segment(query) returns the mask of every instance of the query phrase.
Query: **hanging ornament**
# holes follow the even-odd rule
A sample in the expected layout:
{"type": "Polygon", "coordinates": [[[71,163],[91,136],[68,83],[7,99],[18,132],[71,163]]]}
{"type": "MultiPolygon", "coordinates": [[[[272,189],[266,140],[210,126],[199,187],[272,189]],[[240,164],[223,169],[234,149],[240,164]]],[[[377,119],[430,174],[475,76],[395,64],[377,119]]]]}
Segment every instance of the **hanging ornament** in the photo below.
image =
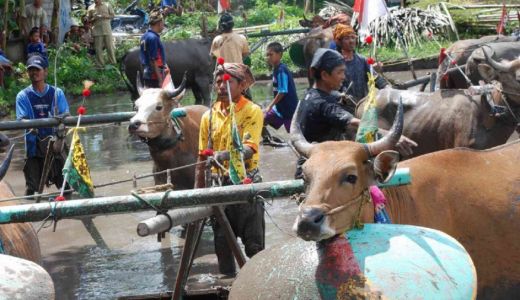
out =
{"type": "Polygon", "coordinates": [[[373,41],[373,39],[371,35],[368,35],[365,39],[365,43],[367,44],[371,44],[373,41]]]}
{"type": "Polygon", "coordinates": [[[370,56],[367,60],[367,62],[369,65],[373,65],[375,62],[375,60],[371,57],[370,56]]]}

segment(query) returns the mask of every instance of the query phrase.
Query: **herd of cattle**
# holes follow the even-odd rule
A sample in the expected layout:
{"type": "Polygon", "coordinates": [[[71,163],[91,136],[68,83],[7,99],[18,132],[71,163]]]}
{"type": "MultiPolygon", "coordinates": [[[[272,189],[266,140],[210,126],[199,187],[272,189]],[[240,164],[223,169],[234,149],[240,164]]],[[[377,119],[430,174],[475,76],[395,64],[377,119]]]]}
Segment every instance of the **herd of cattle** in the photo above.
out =
{"type": "MultiPolygon", "coordinates": [[[[291,142],[299,154],[308,158],[303,167],[307,191],[295,224],[296,233],[305,240],[323,240],[351,228],[354,209],[333,210],[353,201],[374,182],[387,179],[397,166],[410,168],[412,183],[408,186],[385,189],[390,217],[395,223],[419,225],[440,230],[456,238],[467,249],[475,264],[478,276],[478,298],[506,299],[520,294],[520,180],[520,140],[504,145],[517,128],[520,121],[520,43],[507,38],[486,37],[481,39],[457,42],[445,51],[450,56],[439,65],[440,90],[430,93],[406,91],[389,88],[378,91],[377,98],[380,126],[386,129],[392,127],[392,134],[373,144],[365,145],[349,141],[327,142],[319,144],[308,144],[294,121],[291,130],[291,142]],[[412,158],[399,163],[396,153],[391,151],[402,133],[419,143],[412,158]],[[461,65],[466,61],[465,72],[475,86],[485,82],[478,93],[472,92],[459,70],[454,70],[452,60],[461,65]],[[456,147],[465,147],[473,149],[450,149],[456,147]]],[[[186,87],[191,87],[200,104],[208,104],[211,64],[206,49],[210,45],[200,41],[172,42],[166,46],[176,48],[175,53],[185,53],[186,57],[168,62],[173,72],[178,88],[142,90],[136,76],[138,68],[134,52],[129,53],[124,60],[125,70],[133,82],[129,84],[138,98],[135,103],[138,112],[130,121],[129,132],[138,136],[148,144],[155,172],[196,162],[200,120],[207,107],[198,105],[184,107],[186,114],[173,122],[170,115],[171,110],[179,106],[186,87]]],[[[0,239],[5,253],[40,263],[40,254],[37,235],[30,224],[0,225],[0,239]]],[[[193,188],[194,167],[185,169],[170,178],[178,189],[193,188]]],[[[0,199],[10,198],[14,194],[6,182],[0,182],[0,199]]],[[[6,174],[10,159],[9,154],[0,167],[0,180],[6,174]]],[[[8,139],[0,133],[0,151],[5,152],[9,143],[8,139]]],[[[363,220],[374,220],[368,207],[363,212],[363,220]]],[[[156,184],[166,183],[166,176],[156,176],[156,184]]],[[[357,107],[358,116],[363,110],[364,100],[357,107]]],[[[14,202],[1,202],[0,205],[14,205],[14,202]]]]}

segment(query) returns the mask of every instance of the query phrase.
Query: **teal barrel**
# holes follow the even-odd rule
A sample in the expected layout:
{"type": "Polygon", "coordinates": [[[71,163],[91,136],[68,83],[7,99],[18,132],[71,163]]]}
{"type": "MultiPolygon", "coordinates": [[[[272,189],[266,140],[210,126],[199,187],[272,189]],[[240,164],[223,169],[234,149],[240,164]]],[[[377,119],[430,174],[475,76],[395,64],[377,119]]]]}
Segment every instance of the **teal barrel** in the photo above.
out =
{"type": "Polygon", "coordinates": [[[362,230],[351,230],[344,236],[338,236],[324,242],[308,242],[295,238],[262,251],[246,263],[233,284],[229,299],[320,299],[382,298],[391,299],[475,299],[477,284],[476,272],[472,260],[462,245],[445,233],[428,228],[406,225],[384,224],[366,224],[362,230]]]}

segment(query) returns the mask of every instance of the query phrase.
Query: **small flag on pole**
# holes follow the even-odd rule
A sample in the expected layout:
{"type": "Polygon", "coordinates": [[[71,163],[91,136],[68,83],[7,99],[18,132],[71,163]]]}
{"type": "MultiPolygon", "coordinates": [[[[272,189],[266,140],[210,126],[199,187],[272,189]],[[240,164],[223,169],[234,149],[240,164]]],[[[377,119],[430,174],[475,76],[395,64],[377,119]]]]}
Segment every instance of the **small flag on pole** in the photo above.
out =
{"type": "Polygon", "coordinates": [[[246,176],[245,166],[243,159],[243,146],[238,129],[236,124],[235,111],[235,104],[231,100],[230,105],[231,131],[231,137],[230,142],[228,146],[228,150],[230,154],[229,167],[229,175],[231,180],[234,184],[238,184],[242,183],[246,176]]]}
{"type": "Polygon", "coordinates": [[[504,34],[504,32],[507,20],[507,12],[505,4],[505,1],[503,1],[502,10],[501,16],[498,24],[496,28],[497,34],[499,35],[504,34]]]}
{"type": "Polygon", "coordinates": [[[227,11],[230,10],[230,0],[217,0],[218,2],[218,12],[219,14],[227,11]]]}
{"type": "Polygon", "coordinates": [[[359,35],[363,38],[370,35],[369,24],[374,20],[378,18],[387,14],[388,12],[385,1],[383,0],[355,0],[353,10],[358,17],[359,29],[359,35]]]}
{"type": "Polygon", "coordinates": [[[89,168],[87,162],[85,154],[78,133],[78,128],[74,128],[71,147],[72,148],[68,156],[63,170],[63,174],[66,178],[69,185],[83,197],[87,197],[90,198],[94,196],[94,190],[89,168]]]}

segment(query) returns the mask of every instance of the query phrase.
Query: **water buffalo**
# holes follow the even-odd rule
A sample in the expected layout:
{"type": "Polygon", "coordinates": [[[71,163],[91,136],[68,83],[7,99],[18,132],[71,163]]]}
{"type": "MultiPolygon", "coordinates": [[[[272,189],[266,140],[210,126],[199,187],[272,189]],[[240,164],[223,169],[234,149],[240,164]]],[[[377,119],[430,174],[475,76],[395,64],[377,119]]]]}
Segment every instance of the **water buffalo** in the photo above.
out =
{"type": "MultiPolygon", "coordinates": [[[[14,223],[10,224],[0,225],[0,253],[20,257],[38,263],[41,261],[41,254],[37,235],[31,223],[14,223]]],[[[13,147],[11,147],[1,165],[0,166],[0,199],[5,199],[14,197],[14,194],[11,188],[6,182],[2,180],[7,172],[13,155],[13,147]]],[[[6,136],[0,133],[0,152],[4,152],[6,147],[9,145],[9,141],[6,136]]],[[[16,205],[19,201],[0,201],[0,206],[16,205]]]]}
{"type": "MultiPolygon", "coordinates": [[[[454,43],[448,48],[446,49],[446,53],[460,66],[464,66],[471,55],[473,51],[482,46],[487,45],[506,42],[513,42],[519,40],[514,37],[492,35],[490,36],[484,36],[478,39],[473,39],[461,40],[454,43]]],[[[439,65],[437,71],[437,77],[436,87],[443,89],[461,89],[468,88],[469,86],[464,77],[460,72],[454,68],[449,59],[445,58],[441,55],[439,65]]]]}
{"type": "MultiPolygon", "coordinates": [[[[432,93],[386,89],[380,90],[376,97],[380,127],[388,130],[395,115],[397,108],[398,99],[402,97],[405,108],[405,119],[404,134],[418,143],[418,147],[414,149],[413,156],[416,156],[444,149],[458,147],[467,147],[477,149],[487,149],[505,143],[514,131],[520,119],[520,82],[516,76],[520,69],[520,59],[510,63],[498,63],[489,57],[488,64],[480,64],[481,75],[488,81],[496,80],[492,93],[492,99],[494,104],[502,107],[500,114],[490,105],[485,96],[467,96],[465,90],[438,90],[432,93]],[[507,109],[508,105],[512,110],[507,109]]],[[[361,115],[366,102],[366,98],[359,103],[356,112],[357,116],[361,115]]]]}
{"type": "MultiPolygon", "coordinates": [[[[195,105],[184,107],[185,116],[177,118],[178,126],[171,119],[170,112],[179,106],[179,102],[185,91],[185,78],[177,89],[150,89],[142,90],[139,80],[137,85],[140,96],[135,103],[137,113],[130,121],[129,132],[138,136],[148,145],[154,164],[153,171],[157,172],[194,163],[197,161],[200,122],[203,114],[208,108],[201,105],[195,105]]],[[[176,190],[194,188],[195,166],[171,172],[171,182],[176,190]]],[[[167,178],[166,174],[154,175],[155,184],[165,184],[167,178]]]]}
{"type": "MultiPolygon", "coordinates": [[[[171,70],[172,74],[172,78],[176,87],[182,80],[183,74],[187,73],[187,81],[186,86],[192,90],[196,100],[196,104],[203,104],[209,107],[210,99],[210,86],[212,79],[212,72],[214,68],[214,64],[209,54],[211,43],[211,39],[188,39],[169,42],[165,42],[164,45],[167,59],[167,63],[171,70]]],[[[139,96],[136,83],[137,72],[144,74],[139,59],[139,48],[134,48],[127,53],[122,59],[120,67],[121,73],[126,75],[125,82],[132,95],[132,99],[137,99],[139,96]]]]}
{"type": "Polygon", "coordinates": [[[393,148],[401,135],[403,126],[402,110],[400,108],[390,134],[375,143],[363,144],[348,141],[326,142],[312,145],[306,141],[297,122],[300,111],[296,112],[291,129],[291,141],[296,150],[308,159],[303,166],[303,173],[306,186],[305,199],[301,205],[294,226],[297,235],[304,239],[317,241],[330,238],[351,228],[357,220],[372,222],[374,208],[363,204],[363,195],[371,185],[389,179],[396,167],[409,168],[412,179],[411,185],[385,189],[389,216],[393,223],[424,226],[443,231],[457,239],[467,249],[475,264],[478,277],[478,295],[495,299],[514,299],[520,291],[520,239],[517,232],[520,227],[520,211],[517,198],[520,194],[520,170],[517,165],[520,160],[520,140],[488,150],[454,149],[437,152],[417,157],[398,164],[398,153],[387,150],[393,148]]]}
{"type": "Polygon", "coordinates": [[[466,63],[465,73],[469,78],[473,85],[478,85],[480,80],[484,79],[480,74],[478,70],[478,65],[482,63],[486,63],[486,58],[484,52],[484,48],[488,52],[488,56],[497,61],[501,60],[505,60],[510,61],[514,60],[520,56],[520,41],[518,42],[511,42],[491,43],[487,45],[482,46],[474,50],[471,54],[466,63]]]}

